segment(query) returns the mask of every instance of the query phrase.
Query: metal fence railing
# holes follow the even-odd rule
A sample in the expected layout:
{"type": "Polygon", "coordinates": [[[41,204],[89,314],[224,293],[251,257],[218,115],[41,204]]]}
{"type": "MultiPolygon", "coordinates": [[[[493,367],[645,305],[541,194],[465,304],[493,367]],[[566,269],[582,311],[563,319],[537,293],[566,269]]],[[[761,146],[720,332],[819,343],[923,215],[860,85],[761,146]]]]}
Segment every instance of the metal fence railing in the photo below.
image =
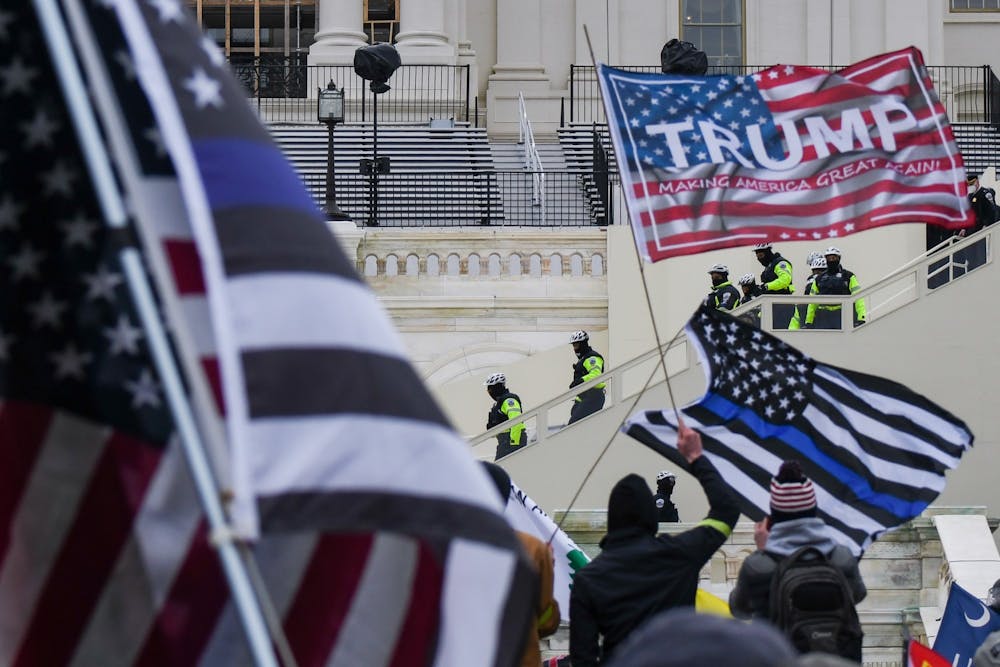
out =
{"type": "MultiPolygon", "coordinates": [[[[336,173],[334,182],[338,207],[359,225],[391,227],[456,227],[482,225],[547,227],[605,225],[608,220],[588,197],[586,183],[594,175],[589,172],[546,172],[544,197],[536,201],[535,192],[538,173],[523,170],[508,171],[483,170],[464,172],[381,173],[377,180],[361,173],[336,173]]],[[[321,208],[325,200],[326,176],[321,173],[304,174],[302,179],[321,208]]]]}
{"type": "MultiPolygon", "coordinates": [[[[1000,84],[989,65],[976,66],[927,66],[928,72],[952,122],[981,122],[997,124],[1000,120],[1000,84]]],[[[572,64],[570,68],[569,86],[568,121],[572,123],[606,123],[594,65],[582,65],[572,64]]],[[[746,65],[742,66],[709,66],[708,75],[748,75],[770,67],[763,65],[746,65]]],[[[621,69],[637,72],[660,73],[660,65],[615,65],[621,69]]],[[[820,69],[837,70],[843,67],[816,66],[820,69]]]]}
{"type": "MultiPolygon", "coordinates": [[[[230,66],[264,121],[271,122],[316,122],[316,91],[332,80],[345,94],[345,123],[373,122],[373,96],[368,87],[368,82],[358,76],[351,65],[307,65],[303,54],[295,56],[272,58],[264,57],[230,58],[230,66]]],[[[410,64],[399,67],[387,82],[392,88],[378,97],[379,122],[426,124],[431,118],[473,124],[476,110],[470,97],[470,65],[430,65],[410,64]]]]}

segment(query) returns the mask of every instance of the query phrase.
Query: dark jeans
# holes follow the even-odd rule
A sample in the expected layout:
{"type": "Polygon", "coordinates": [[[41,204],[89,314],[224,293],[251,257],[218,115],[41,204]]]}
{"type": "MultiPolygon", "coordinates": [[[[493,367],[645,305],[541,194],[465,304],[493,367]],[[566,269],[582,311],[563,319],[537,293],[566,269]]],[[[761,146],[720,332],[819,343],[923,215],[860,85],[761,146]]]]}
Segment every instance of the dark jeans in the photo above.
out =
{"type": "Polygon", "coordinates": [[[503,433],[497,435],[498,444],[495,457],[495,461],[518,450],[526,444],[527,440],[527,430],[521,432],[520,442],[516,444],[511,444],[509,432],[503,433]]]}
{"type": "Polygon", "coordinates": [[[571,424],[585,417],[598,411],[603,408],[605,401],[605,395],[603,390],[590,390],[580,395],[574,403],[572,407],[568,424],[571,424]]]}
{"type": "Polygon", "coordinates": [[[795,304],[776,304],[772,306],[772,324],[774,329],[787,329],[792,318],[795,312],[795,304]]]}

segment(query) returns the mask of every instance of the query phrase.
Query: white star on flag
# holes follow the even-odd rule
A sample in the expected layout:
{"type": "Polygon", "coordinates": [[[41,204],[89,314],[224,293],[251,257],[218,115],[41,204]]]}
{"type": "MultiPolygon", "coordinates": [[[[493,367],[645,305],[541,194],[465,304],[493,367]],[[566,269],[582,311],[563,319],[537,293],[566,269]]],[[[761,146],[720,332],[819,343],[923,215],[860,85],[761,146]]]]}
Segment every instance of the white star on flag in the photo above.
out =
{"type": "Polygon", "coordinates": [[[54,329],[60,328],[62,313],[67,307],[67,303],[56,300],[51,293],[47,292],[36,302],[27,307],[32,316],[34,328],[39,329],[48,326],[54,329]]]}
{"type": "Polygon", "coordinates": [[[20,58],[15,58],[9,65],[0,69],[0,81],[2,81],[2,94],[6,96],[17,92],[21,92],[25,94],[30,94],[31,90],[31,82],[37,75],[37,70],[26,67],[20,58]]]}
{"type": "Polygon", "coordinates": [[[23,208],[15,204],[14,200],[10,196],[6,196],[0,204],[0,231],[7,229],[11,230],[15,229],[19,215],[23,208]]]}
{"type": "Polygon", "coordinates": [[[70,343],[67,347],[52,356],[52,360],[56,367],[55,371],[56,377],[62,379],[71,378],[80,380],[84,379],[84,366],[92,360],[92,356],[90,353],[78,351],[74,343],[70,343]]]}
{"type": "Polygon", "coordinates": [[[221,83],[217,80],[209,76],[201,67],[196,68],[192,76],[184,80],[184,88],[191,92],[195,98],[195,105],[200,109],[210,105],[220,109],[223,105],[223,100],[221,94],[221,83]]]}
{"type": "Polygon", "coordinates": [[[26,137],[25,143],[27,147],[32,147],[38,145],[42,145],[48,147],[52,146],[53,139],[53,135],[59,128],[58,124],[53,121],[44,109],[40,109],[35,115],[31,121],[21,124],[21,128],[26,137]]]}
{"type": "Polygon", "coordinates": [[[125,77],[129,80],[134,80],[136,76],[135,64],[130,54],[126,51],[122,50],[115,53],[114,58],[115,62],[121,66],[125,77]]]}
{"type": "Polygon", "coordinates": [[[18,281],[24,278],[39,278],[39,265],[44,256],[41,252],[37,251],[29,244],[25,244],[17,254],[9,257],[9,263],[12,268],[14,280],[18,281]]]}
{"type": "Polygon", "coordinates": [[[139,408],[146,405],[154,408],[159,406],[161,402],[159,394],[159,385],[148,370],[143,370],[139,378],[134,381],[126,381],[125,385],[132,397],[132,408],[139,408]]]}
{"type": "Polygon", "coordinates": [[[64,234],[63,243],[68,247],[78,245],[84,248],[90,248],[93,243],[93,235],[98,230],[98,225],[81,214],[79,214],[74,218],[67,222],[63,223],[62,227],[64,234]]]}
{"type": "Polygon", "coordinates": [[[115,294],[115,290],[123,281],[123,277],[117,272],[109,271],[106,267],[101,265],[96,272],[84,275],[83,279],[87,286],[87,299],[105,299],[110,302],[114,300],[115,294]]]}
{"type": "Polygon", "coordinates": [[[62,162],[57,162],[51,170],[42,174],[43,186],[46,195],[62,194],[68,197],[72,194],[72,182],[75,178],[75,173],[62,162]]]}
{"type": "Polygon", "coordinates": [[[111,354],[115,355],[124,353],[133,354],[138,354],[140,348],[138,343],[142,338],[142,332],[140,328],[133,326],[128,317],[124,314],[119,316],[116,325],[103,331],[104,336],[109,340],[111,354]]]}
{"type": "Polygon", "coordinates": [[[219,67],[223,66],[225,63],[225,55],[215,42],[207,35],[202,38],[201,43],[202,50],[205,52],[209,60],[214,66],[219,67]]]}
{"type": "Polygon", "coordinates": [[[180,21],[183,19],[183,12],[180,3],[176,0],[149,0],[149,4],[157,10],[161,22],[180,21]]]}

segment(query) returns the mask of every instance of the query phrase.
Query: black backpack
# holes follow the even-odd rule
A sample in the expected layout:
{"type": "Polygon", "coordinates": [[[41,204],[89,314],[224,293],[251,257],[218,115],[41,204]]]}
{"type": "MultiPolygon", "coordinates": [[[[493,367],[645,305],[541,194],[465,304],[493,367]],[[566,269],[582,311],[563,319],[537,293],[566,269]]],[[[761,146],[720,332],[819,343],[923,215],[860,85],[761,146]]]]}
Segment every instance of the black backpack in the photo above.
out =
{"type": "Polygon", "coordinates": [[[837,655],[860,662],[863,634],[850,587],[844,574],[816,547],[807,546],[799,549],[779,562],[771,582],[769,617],[772,623],[786,635],[799,652],[823,652],[837,655]]]}
{"type": "Polygon", "coordinates": [[[674,74],[703,75],[707,72],[708,66],[707,55],[692,43],[673,38],[666,43],[661,51],[661,68],[663,73],[674,74]]]}

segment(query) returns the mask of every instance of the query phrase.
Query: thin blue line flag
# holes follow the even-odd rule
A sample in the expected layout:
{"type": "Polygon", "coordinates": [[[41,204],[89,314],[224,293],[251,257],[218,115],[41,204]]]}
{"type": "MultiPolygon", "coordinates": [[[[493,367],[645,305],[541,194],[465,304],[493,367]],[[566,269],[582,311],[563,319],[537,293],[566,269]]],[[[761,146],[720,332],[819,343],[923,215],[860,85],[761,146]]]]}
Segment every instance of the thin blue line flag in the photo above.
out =
{"type": "MultiPolygon", "coordinates": [[[[688,340],[696,347],[707,376],[708,390],[699,400],[681,410],[688,425],[701,432],[706,454],[740,498],[742,512],[756,521],[769,513],[769,482],[784,460],[797,459],[816,489],[819,515],[831,529],[833,536],[859,556],[878,535],[919,515],[943,491],[946,471],[955,467],[974,439],[965,423],[928,399],[891,380],[823,364],[752,325],[715,309],[702,306],[686,325],[688,340]]],[[[676,450],[676,416],[673,410],[636,412],[622,427],[625,432],[680,465],[685,465],[676,450]]]]}

